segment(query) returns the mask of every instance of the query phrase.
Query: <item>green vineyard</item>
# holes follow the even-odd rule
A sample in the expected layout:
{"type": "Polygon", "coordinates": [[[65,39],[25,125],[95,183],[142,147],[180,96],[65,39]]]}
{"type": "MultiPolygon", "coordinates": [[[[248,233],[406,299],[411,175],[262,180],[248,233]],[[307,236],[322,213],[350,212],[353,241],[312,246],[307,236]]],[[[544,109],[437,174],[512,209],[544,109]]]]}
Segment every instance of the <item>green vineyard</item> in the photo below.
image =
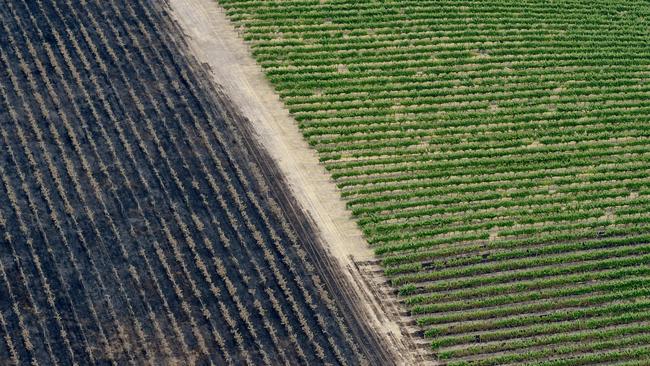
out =
{"type": "Polygon", "coordinates": [[[650,365],[650,37],[650,5],[647,1],[581,0],[486,0],[464,1],[298,0],[292,1],[218,0],[241,33],[304,134],[332,176],[369,243],[373,246],[392,284],[441,362],[450,365],[650,365]]]}

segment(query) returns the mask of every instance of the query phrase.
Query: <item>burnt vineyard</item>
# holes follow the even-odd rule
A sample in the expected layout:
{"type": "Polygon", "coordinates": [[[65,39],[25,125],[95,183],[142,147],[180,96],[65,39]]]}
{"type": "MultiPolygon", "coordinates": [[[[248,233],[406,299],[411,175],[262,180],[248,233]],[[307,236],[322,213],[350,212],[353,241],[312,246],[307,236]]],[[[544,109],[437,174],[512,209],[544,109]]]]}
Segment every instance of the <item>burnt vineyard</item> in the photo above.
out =
{"type": "Polygon", "coordinates": [[[345,319],[325,278],[318,275],[322,266],[309,223],[293,207],[266,155],[256,147],[227,98],[216,91],[206,72],[185,53],[185,45],[163,2],[140,0],[13,0],[0,3],[0,364],[167,364],[359,364],[364,359],[351,331],[356,325],[345,319]]]}

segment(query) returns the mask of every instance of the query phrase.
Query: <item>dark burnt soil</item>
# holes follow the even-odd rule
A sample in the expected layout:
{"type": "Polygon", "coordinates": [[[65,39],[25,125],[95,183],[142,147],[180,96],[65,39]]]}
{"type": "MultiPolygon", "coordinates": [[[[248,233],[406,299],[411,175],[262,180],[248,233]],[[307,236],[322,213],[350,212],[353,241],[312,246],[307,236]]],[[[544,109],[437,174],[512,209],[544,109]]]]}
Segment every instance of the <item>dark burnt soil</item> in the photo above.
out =
{"type": "Polygon", "coordinates": [[[206,71],[187,56],[177,29],[160,3],[144,0],[122,1],[19,0],[0,4],[0,181],[0,363],[77,364],[333,364],[390,363],[380,344],[355,312],[355,296],[337,275],[339,270],[322,248],[312,224],[295,204],[273,162],[254,141],[245,122],[209,81],[206,71]]]}

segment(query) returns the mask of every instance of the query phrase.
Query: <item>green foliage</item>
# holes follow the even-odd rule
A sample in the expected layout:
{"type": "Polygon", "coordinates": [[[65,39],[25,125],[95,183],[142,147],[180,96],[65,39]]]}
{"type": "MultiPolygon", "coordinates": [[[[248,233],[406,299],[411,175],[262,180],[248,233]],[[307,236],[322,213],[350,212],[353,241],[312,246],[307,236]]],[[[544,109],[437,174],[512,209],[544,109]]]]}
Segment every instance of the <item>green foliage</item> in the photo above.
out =
{"type": "Polygon", "coordinates": [[[650,254],[650,66],[650,6],[646,1],[436,0],[374,1],[322,0],[263,1],[255,0],[220,0],[233,20],[242,27],[255,55],[341,191],[367,239],[382,260],[385,271],[442,359],[450,365],[642,363],[648,362],[648,293],[650,254]]]}

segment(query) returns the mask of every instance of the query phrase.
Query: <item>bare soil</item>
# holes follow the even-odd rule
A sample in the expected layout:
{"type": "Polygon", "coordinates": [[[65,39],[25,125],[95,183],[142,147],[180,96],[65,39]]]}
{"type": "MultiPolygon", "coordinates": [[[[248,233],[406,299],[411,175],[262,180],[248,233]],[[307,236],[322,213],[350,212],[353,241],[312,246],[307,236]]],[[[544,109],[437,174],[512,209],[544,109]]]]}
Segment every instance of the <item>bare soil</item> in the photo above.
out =
{"type": "Polygon", "coordinates": [[[419,338],[408,331],[400,304],[390,299],[395,297],[385,285],[386,280],[376,265],[374,255],[346,208],[336,187],[299,131],[297,123],[290,115],[252,57],[249,49],[227,18],[222,8],[213,0],[167,0],[173,15],[183,32],[193,56],[209,70],[214,82],[233,103],[244,123],[249,123],[252,134],[276,163],[263,167],[269,170],[264,174],[273,174],[277,164],[278,183],[271,189],[278,189],[289,197],[285,201],[291,206],[282,209],[294,212],[297,217],[307,217],[319,233],[319,243],[308,243],[311,247],[306,249],[315,259],[315,264],[340,307],[351,328],[371,364],[419,365],[432,363],[430,355],[419,350],[414,339],[419,338]],[[285,192],[288,185],[290,192],[285,192]]]}

